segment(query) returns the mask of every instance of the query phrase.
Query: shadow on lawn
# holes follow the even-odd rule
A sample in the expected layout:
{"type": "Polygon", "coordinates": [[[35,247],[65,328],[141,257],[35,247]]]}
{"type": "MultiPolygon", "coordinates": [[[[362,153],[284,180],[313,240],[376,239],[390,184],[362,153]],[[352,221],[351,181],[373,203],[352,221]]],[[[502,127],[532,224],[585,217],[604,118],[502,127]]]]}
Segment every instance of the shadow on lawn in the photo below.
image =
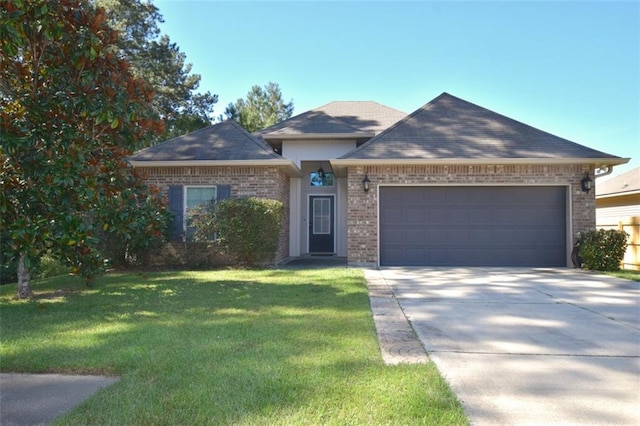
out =
{"type": "Polygon", "coordinates": [[[366,289],[361,275],[355,272],[334,275],[318,271],[236,271],[232,273],[163,273],[142,275],[115,275],[102,277],[93,289],[70,292],[29,303],[2,301],[3,346],[2,371],[60,372],[118,374],[123,376],[119,384],[107,390],[87,408],[75,412],[78,416],[118,412],[117,418],[91,418],[93,422],[112,421],[154,422],[155,413],[167,413],[166,406],[174,406],[171,419],[155,419],[171,423],[189,423],[198,418],[214,419],[225,423],[267,411],[295,406],[297,410],[310,404],[322,405],[321,398],[331,398],[333,386],[340,382],[366,377],[371,366],[380,364],[366,289]]]}
{"type": "Polygon", "coordinates": [[[252,339],[250,346],[265,339],[299,339],[301,347],[307,344],[314,328],[321,328],[324,334],[334,329],[342,334],[349,329],[339,325],[344,313],[361,317],[370,314],[367,294],[361,278],[354,274],[342,278],[338,287],[330,276],[290,271],[284,272],[272,271],[260,272],[258,280],[251,281],[251,270],[239,274],[241,279],[200,278],[209,274],[186,273],[168,274],[151,274],[145,279],[135,275],[104,276],[93,289],[76,289],[63,292],[46,292],[46,296],[27,302],[2,302],[3,343],[13,348],[2,355],[2,370],[7,371],[23,371],[29,369],[29,360],[38,360],[39,371],[76,371],[102,369],[106,372],[122,372],[142,361],[155,350],[164,351],[175,346],[175,342],[196,343],[196,350],[206,344],[215,344],[231,335],[239,339],[227,341],[228,346],[242,346],[243,336],[252,339]],[[27,340],[36,335],[37,345],[21,346],[18,342],[27,340]],[[303,275],[296,282],[281,284],[282,280],[291,280],[291,273],[303,275]],[[319,324],[307,323],[310,318],[316,318],[319,324]],[[331,321],[332,314],[338,323],[331,321]],[[268,320],[270,327],[263,326],[268,320]]]}

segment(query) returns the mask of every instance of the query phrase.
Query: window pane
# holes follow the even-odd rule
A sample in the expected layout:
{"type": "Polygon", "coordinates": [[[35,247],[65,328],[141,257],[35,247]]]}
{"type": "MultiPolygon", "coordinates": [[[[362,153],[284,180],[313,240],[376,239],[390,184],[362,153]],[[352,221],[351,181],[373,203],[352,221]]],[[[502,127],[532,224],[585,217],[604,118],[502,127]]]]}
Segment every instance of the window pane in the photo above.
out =
{"type": "MultiPolygon", "coordinates": [[[[193,226],[194,221],[197,221],[201,216],[198,207],[205,205],[216,199],[217,194],[216,187],[186,187],[186,197],[185,228],[187,240],[190,241],[194,239],[195,226],[193,226]]],[[[214,240],[216,235],[211,235],[209,240],[214,240]]]]}
{"type": "Polygon", "coordinates": [[[317,235],[322,234],[330,234],[330,222],[331,214],[330,210],[331,206],[330,199],[324,198],[320,199],[313,199],[313,233],[317,235]]]}
{"type": "Polygon", "coordinates": [[[311,186],[319,187],[320,186],[334,186],[334,176],[333,172],[325,172],[322,177],[317,171],[310,173],[310,179],[309,181],[311,186]]]}
{"type": "Polygon", "coordinates": [[[216,187],[192,187],[194,188],[186,187],[186,205],[187,209],[193,208],[197,206],[211,201],[216,198],[216,187]]]}

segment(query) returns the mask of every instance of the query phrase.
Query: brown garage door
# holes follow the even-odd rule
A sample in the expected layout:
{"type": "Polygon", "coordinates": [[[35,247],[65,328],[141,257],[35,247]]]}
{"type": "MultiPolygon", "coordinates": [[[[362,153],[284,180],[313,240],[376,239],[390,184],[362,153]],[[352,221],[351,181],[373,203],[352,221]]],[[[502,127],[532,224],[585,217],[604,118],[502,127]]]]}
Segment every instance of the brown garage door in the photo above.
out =
{"type": "Polygon", "coordinates": [[[466,187],[380,187],[380,261],[382,266],[536,266],[541,267],[566,266],[566,188],[555,186],[493,187],[470,186],[466,187]]]}

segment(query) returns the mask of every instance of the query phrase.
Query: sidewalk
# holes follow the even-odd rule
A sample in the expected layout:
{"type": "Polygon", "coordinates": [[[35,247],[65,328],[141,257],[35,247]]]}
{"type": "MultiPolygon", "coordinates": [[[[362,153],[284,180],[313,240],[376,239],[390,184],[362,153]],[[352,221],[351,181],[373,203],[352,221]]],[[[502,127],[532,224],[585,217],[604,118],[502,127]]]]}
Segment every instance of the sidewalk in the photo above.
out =
{"type": "Polygon", "coordinates": [[[25,425],[40,425],[49,424],[56,418],[69,411],[100,390],[120,380],[114,377],[49,374],[27,374],[1,373],[0,378],[0,425],[4,426],[25,425]]]}

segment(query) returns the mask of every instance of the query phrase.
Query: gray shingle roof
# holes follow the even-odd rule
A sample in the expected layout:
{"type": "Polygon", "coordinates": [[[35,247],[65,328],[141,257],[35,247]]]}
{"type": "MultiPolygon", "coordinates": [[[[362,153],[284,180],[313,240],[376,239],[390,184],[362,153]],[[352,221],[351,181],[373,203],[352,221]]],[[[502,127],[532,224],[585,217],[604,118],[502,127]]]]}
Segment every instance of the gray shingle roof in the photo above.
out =
{"type": "Polygon", "coordinates": [[[378,134],[407,115],[405,113],[372,101],[336,101],[293,117],[259,132],[264,137],[269,139],[287,134],[342,134],[355,133],[378,134]]]}
{"type": "Polygon", "coordinates": [[[350,153],[346,154],[342,159],[422,159],[429,160],[450,159],[535,158],[620,158],[578,144],[535,128],[448,94],[444,93],[350,153]]]}
{"type": "Polygon", "coordinates": [[[338,102],[332,102],[316,109],[332,116],[362,131],[371,132],[378,134],[386,129],[406,116],[406,113],[372,101],[340,101],[338,102]]]}
{"type": "Polygon", "coordinates": [[[282,159],[265,142],[247,132],[233,120],[225,121],[169,140],[134,153],[129,159],[136,162],[149,161],[215,161],[244,160],[259,160],[282,159]]]}
{"type": "Polygon", "coordinates": [[[601,183],[597,181],[596,188],[596,196],[602,196],[621,195],[640,192],[640,166],[615,177],[613,177],[601,183]]]}
{"type": "Polygon", "coordinates": [[[312,110],[291,118],[268,128],[263,131],[259,132],[262,137],[269,138],[291,134],[348,134],[359,133],[360,130],[345,123],[321,111],[312,110]]]}

